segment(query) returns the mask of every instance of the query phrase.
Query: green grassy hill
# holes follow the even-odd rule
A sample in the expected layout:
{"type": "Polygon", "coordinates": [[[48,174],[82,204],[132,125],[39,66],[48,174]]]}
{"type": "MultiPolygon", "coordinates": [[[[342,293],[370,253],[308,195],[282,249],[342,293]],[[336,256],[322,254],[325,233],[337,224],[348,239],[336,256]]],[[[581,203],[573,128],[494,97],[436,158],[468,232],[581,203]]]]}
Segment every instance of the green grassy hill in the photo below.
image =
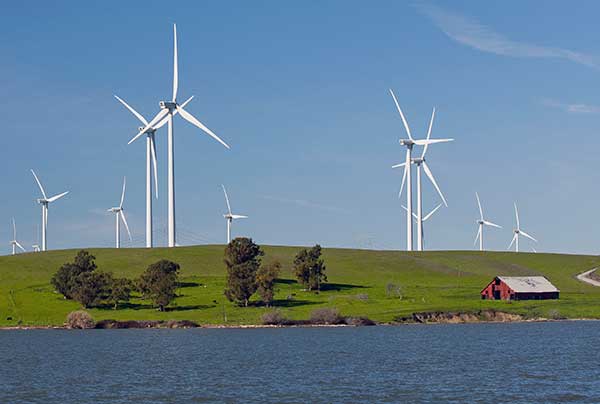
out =
{"type": "MultiPolygon", "coordinates": [[[[477,310],[491,308],[533,316],[563,316],[571,318],[600,318],[600,289],[577,281],[574,275],[600,265],[600,257],[571,255],[492,252],[432,252],[416,253],[339,249],[324,249],[329,285],[319,294],[304,292],[293,279],[291,264],[298,247],[266,247],[264,261],[279,260],[283,265],[282,279],[277,284],[277,306],[291,319],[307,319],[311,311],[319,307],[337,307],[343,315],[366,316],[374,320],[386,322],[419,311],[477,310]],[[480,300],[479,291],[496,275],[545,275],[562,291],[559,301],[497,302],[480,300]],[[402,298],[388,296],[385,286],[391,283],[401,286],[402,298]]],[[[166,249],[91,249],[100,270],[113,272],[117,276],[136,277],[151,263],[163,258],[179,262],[183,286],[178,291],[179,296],[169,312],[159,313],[144,300],[134,299],[125,309],[90,309],[95,319],[139,320],[188,319],[204,324],[223,324],[240,324],[259,324],[261,315],[266,309],[262,307],[237,308],[223,297],[225,271],[223,260],[224,245],[166,249]]],[[[65,300],[52,289],[48,281],[60,265],[73,259],[76,249],[0,257],[0,326],[33,325],[61,325],[69,312],[79,308],[78,303],[65,300]]]]}

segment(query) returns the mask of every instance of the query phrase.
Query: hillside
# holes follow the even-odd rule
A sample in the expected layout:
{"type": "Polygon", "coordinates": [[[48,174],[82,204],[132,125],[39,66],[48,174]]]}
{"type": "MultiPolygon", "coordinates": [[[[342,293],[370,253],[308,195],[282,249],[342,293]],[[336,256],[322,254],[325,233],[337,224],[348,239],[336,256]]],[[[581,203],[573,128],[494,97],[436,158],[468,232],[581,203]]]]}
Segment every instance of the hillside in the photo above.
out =
{"type": "MultiPolygon", "coordinates": [[[[277,284],[277,305],[291,319],[305,319],[317,307],[336,307],[345,315],[366,316],[374,320],[388,322],[396,317],[422,311],[477,310],[491,308],[533,316],[563,316],[571,318],[600,318],[600,289],[577,281],[575,275],[600,264],[600,257],[590,256],[496,252],[429,252],[417,253],[340,249],[324,249],[329,285],[319,294],[304,292],[294,280],[291,271],[292,260],[299,248],[266,246],[264,261],[280,260],[283,265],[282,279],[277,284]],[[480,301],[479,292],[494,275],[545,275],[561,290],[561,299],[557,301],[505,302],[480,301]],[[400,285],[402,297],[389,296],[387,284],[400,285]]],[[[241,324],[259,324],[264,307],[237,308],[223,297],[225,270],[223,260],[224,245],[212,245],[169,249],[91,249],[100,270],[111,271],[117,276],[136,277],[151,263],[163,258],[178,262],[181,266],[182,283],[176,303],[169,312],[159,313],[145,301],[134,299],[124,310],[94,309],[90,310],[95,319],[139,320],[144,319],[188,319],[204,324],[223,324],[241,324]]],[[[33,325],[61,325],[68,313],[79,308],[77,302],[67,301],[53,291],[49,283],[50,278],[60,265],[74,258],[76,249],[0,257],[0,326],[33,325]]]]}

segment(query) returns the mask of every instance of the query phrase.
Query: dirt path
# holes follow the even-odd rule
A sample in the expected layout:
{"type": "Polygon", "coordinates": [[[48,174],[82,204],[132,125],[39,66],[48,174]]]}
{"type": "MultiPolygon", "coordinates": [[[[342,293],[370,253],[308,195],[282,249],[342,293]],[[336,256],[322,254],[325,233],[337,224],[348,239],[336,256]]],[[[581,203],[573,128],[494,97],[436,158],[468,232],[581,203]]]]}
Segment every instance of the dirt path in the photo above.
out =
{"type": "Polygon", "coordinates": [[[588,277],[588,275],[597,270],[597,268],[593,268],[593,269],[587,271],[580,274],[576,276],[578,280],[596,286],[600,287],[600,281],[595,280],[588,277]]]}

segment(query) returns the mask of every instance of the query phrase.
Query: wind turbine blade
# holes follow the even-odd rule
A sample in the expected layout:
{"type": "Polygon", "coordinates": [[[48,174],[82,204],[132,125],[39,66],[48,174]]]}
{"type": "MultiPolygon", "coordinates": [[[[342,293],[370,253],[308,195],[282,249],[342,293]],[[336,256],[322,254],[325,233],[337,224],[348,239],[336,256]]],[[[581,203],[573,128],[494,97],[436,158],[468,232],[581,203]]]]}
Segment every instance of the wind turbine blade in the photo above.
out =
{"type": "Polygon", "coordinates": [[[15,220],[16,219],[12,218],[13,230],[13,240],[17,241],[15,240],[17,239],[16,232],[16,225],[15,220]]]}
{"type": "Polygon", "coordinates": [[[231,215],[232,219],[244,219],[249,217],[245,215],[231,215]]]}
{"type": "Polygon", "coordinates": [[[490,226],[498,228],[500,228],[501,230],[502,226],[496,224],[488,221],[483,220],[484,225],[490,226]]]}
{"type": "MultiPolygon", "coordinates": [[[[413,211],[412,215],[415,222],[418,222],[418,216],[413,211]]],[[[408,211],[407,207],[403,205],[401,205],[404,210],[407,211],[408,211]]]]}
{"type": "Polygon", "coordinates": [[[475,238],[473,245],[475,246],[478,240],[481,235],[481,228],[479,225],[478,230],[478,231],[475,238]]]}
{"type": "Polygon", "coordinates": [[[414,140],[414,144],[421,146],[426,146],[432,144],[442,143],[454,141],[454,139],[422,139],[420,140],[414,140]]]}
{"type": "Polygon", "coordinates": [[[146,133],[147,130],[153,128],[153,126],[169,113],[169,111],[166,107],[165,109],[161,109],[155,117],[136,135],[127,143],[130,144],[146,133]]]}
{"type": "Polygon", "coordinates": [[[132,241],[132,238],[128,224],[123,210],[121,210],[120,209],[119,214],[124,224],[127,231],[130,242],[132,241]]]}
{"type": "Polygon", "coordinates": [[[122,190],[121,201],[120,199],[119,209],[122,209],[123,204],[124,200],[126,185],[126,177],[124,177],[123,185],[122,190]]]}
{"type": "Polygon", "coordinates": [[[173,25],[174,39],[174,47],[173,78],[173,94],[172,101],[176,103],[176,99],[178,87],[178,63],[177,40],[177,35],[176,24],[173,25]]]}
{"type": "Polygon", "coordinates": [[[121,103],[133,114],[145,125],[149,124],[148,123],[146,119],[134,109],[123,100],[119,97],[116,95],[113,96],[121,103]]]}
{"type": "Polygon", "coordinates": [[[483,222],[484,218],[482,210],[482,207],[480,201],[480,199],[477,192],[476,193],[476,197],[479,209],[481,221],[482,220],[483,222]]]}
{"type": "Polygon", "coordinates": [[[397,168],[405,166],[406,162],[398,164],[392,166],[392,168],[397,168]]]}
{"type": "Polygon", "coordinates": [[[36,174],[32,168],[31,171],[41,191],[44,198],[45,199],[47,199],[47,197],[43,187],[36,174]]]}
{"type": "MultiPolygon", "coordinates": [[[[427,135],[427,140],[429,140],[431,135],[432,127],[435,115],[435,110],[436,112],[435,106],[432,111],[432,115],[431,117],[427,135]]],[[[421,156],[421,158],[424,158],[428,148],[429,144],[426,144],[423,150],[423,152],[421,156]]]]}
{"type": "Polygon", "coordinates": [[[396,98],[395,95],[391,89],[389,89],[390,93],[392,96],[396,106],[400,115],[406,131],[409,137],[409,139],[413,140],[410,130],[410,129],[402,111],[396,98]]]}
{"type": "Polygon", "coordinates": [[[510,250],[513,245],[515,241],[518,236],[517,233],[515,233],[510,244],[507,249],[508,250],[510,250]]]}
{"type": "MultiPolygon", "coordinates": [[[[165,125],[168,121],[169,117],[164,117],[162,120],[155,125],[154,124],[154,129],[158,129],[165,125]]],[[[182,105],[181,103],[181,107],[185,107],[194,97],[195,96],[190,96],[182,105]]],[[[177,115],[178,111],[176,110],[173,111],[173,116],[177,115]]]]}
{"type": "Polygon", "coordinates": [[[530,235],[525,232],[521,230],[520,229],[520,234],[521,234],[527,238],[528,238],[533,241],[536,242],[538,241],[530,235]]]}
{"type": "Polygon", "coordinates": [[[182,117],[205,132],[227,148],[230,149],[230,146],[222,140],[215,134],[209,129],[188,112],[178,105],[177,108],[182,117]]]}
{"type": "Polygon", "coordinates": [[[445,206],[447,207],[448,205],[437,183],[426,162],[424,160],[423,162],[423,167],[426,174],[434,186],[436,190],[440,196],[445,206]]]}
{"type": "Polygon", "coordinates": [[[158,198],[158,183],[157,168],[157,164],[156,149],[154,136],[153,135],[150,139],[151,145],[151,150],[152,158],[154,173],[155,193],[157,200],[158,198]]]}
{"type": "Polygon", "coordinates": [[[50,203],[55,201],[63,197],[69,193],[69,191],[67,191],[62,193],[47,199],[48,202],[50,203]]]}
{"type": "Polygon", "coordinates": [[[516,217],[517,229],[520,229],[520,225],[518,211],[516,203],[514,203],[515,213],[516,217]]]}
{"type": "Polygon", "coordinates": [[[405,164],[405,169],[403,175],[401,186],[398,196],[400,198],[404,187],[407,176],[408,170],[408,164],[405,164]]]}
{"type": "Polygon", "coordinates": [[[15,239],[15,245],[20,248],[23,252],[26,252],[25,248],[17,241],[15,239]]]}
{"type": "Polygon", "coordinates": [[[427,221],[442,205],[443,204],[438,204],[433,210],[422,219],[423,221],[427,221]]]}
{"type": "Polygon", "coordinates": [[[227,206],[229,215],[231,215],[231,209],[230,204],[226,190],[223,184],[222,183],[222,187],[225,197],[227,206]]]}

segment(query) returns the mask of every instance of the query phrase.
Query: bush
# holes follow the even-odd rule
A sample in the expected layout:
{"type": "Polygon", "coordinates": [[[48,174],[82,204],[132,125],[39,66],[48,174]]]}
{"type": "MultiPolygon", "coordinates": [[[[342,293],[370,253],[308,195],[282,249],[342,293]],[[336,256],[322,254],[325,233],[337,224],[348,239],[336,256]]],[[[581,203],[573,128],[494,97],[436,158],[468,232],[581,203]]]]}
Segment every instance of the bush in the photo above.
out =
{"type": "Polygon", "coordinates": [[[367,294],[357,294],[355,299],[365,302],[369,300],[369,295],[367,294]]]}
{"type": "Polygon", "coordinates": [[[275,282],[279,275],[280,274],[281,266],[280,262],[277,261],[273,263],[265,266],[261,266],[256,274],[257,291],[263,302],[268,308],[273,301],[275,291],[274,290],[275,282]]]}
{"type": "Polygon", "coordinates": [[[81,310],[75,311],[68,314],[66,324],[67,328],[72,329],[90,329],[95,327],[95,323],[92,317],[88,312],[81,310]]]}
{"type": "Polygon", "coordinates": [[[264,313],[261,318],[262,324],[267,325],[285,325],[289,323],[289,321],[283,314],[280,310],[276,309],[275,310],[271,310],[264,313]]]}
{"type": "Polygon", "coordinates": [[[312,311],[310,318],[311,324],[320,324],[329,325],[344,324],[344,318],[340,314],[338,310],[334,308],[319,308],[312,311]]]}
{"type": "Polygon", "coordinates": [[[83,308],[88,308],[97,305],[106,298],[109,292],[111,283],[111,279],[107,274],[100,272],[81,272],[73,283],[72,298],[82,304],[83,308]]]}
{"type": "Polygon", "coordinates": [[[386,288],[386,296],[389,297],[398,298],[402,299],[402,293],[401,286],[395,284],[390,282],[391,283],[387,283],[386,288]]]}
{"type": "Polygon", "coordinates": [[[348,325],[355,326],[372,326],[376,325],[376,322],[366,317],[349,317],[345,319],[345,323],[348,325]]]}

